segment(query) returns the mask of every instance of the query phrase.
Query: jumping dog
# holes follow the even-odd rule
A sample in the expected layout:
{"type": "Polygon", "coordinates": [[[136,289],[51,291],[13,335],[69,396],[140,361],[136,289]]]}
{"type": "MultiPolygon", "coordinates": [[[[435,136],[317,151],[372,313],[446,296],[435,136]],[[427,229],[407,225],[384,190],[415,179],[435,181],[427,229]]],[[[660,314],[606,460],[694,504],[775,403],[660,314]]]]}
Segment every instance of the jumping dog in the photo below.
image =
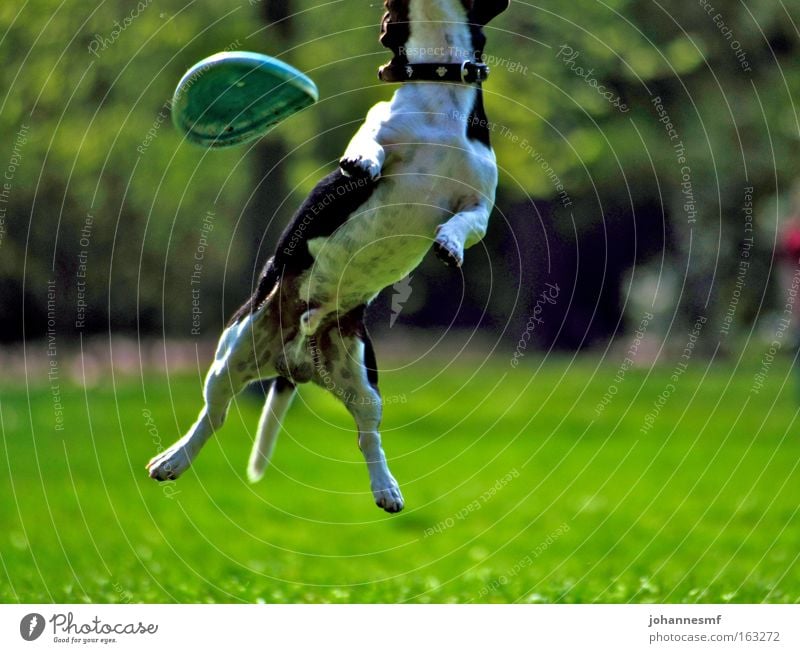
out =
{"type": "Polygon", "coordinates": [[[271,379],[248,467],[248,477],[253,482],[261,478],[272,453],[282,420],[300,383],[313,382],[329,390],[342,401],[355,420],[359,445],[367,464],[375,504],[393,514],[405,506],[399,487],[389,470],[379,434],[382,409],[374,351],[364,326],[364,310],[382,289],[402,279],[417,266],[430,248],[449,265],[461,266],[465,249],[483,239],[497,189],[497,166],[489,137],[490,127],[484,111],[481,86],[489,71],[482,61],[485,38],[482,27],[507,8],[510,0],[386,0],[379,41],[393,52],[392,60],[378,70],[382,81],[400,84],[390,101],[374,105],[342,156],[339,168],[319,182],[290,222],[259,278],[254,294],[234,315],[221,337],[204,385],[204,407],[188,433],[148,463],[149,476],[160,481],[174,479],[186,470],[210,436],[223,425],[230,401],[247,383],[259,379],[271,379]]]}

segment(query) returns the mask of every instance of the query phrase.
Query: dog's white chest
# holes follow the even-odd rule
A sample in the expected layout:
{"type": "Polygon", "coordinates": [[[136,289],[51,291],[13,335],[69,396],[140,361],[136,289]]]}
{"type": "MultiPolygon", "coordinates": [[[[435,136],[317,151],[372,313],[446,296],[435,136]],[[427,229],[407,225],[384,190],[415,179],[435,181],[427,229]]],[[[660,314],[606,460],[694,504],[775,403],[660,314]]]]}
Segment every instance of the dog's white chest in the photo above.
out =
{"type": "Polygon", "coordinates": [[[380,170],[381,178],[371,196],[347,217],[333,235],[310,239],[307,244],[314,263],[303,275],[301,289],[307,302],[326,305],[331,309],[347,310],[370,301],[384,288],[400,280],[416,267],[434,243],[437,228],[469,205],[493,203],[496,184],[496,165],[491,148],[467,136],[467,117],[477,98],[477,89],[469,86],[419,83],[401,86],[390,102],[381,102],[371,109],[364,124],[349,145],[347,155],[368,164],[361,171],[380,170]]]}
{"type": "Polygon", "coordinates": [[[348,308],[370,300],[385,287],[404,277],[418,265],[432,244],[436,226],[451,216],[458,197],[464,194],[463,179],[468,178],[463,151],[444,144],[424,144],[397,146],[388,152],[382,179],[371,198],[348,218],[333,235],[309,240],[309,250],[314,260],[306,281],[307,296],[348,308]]]}

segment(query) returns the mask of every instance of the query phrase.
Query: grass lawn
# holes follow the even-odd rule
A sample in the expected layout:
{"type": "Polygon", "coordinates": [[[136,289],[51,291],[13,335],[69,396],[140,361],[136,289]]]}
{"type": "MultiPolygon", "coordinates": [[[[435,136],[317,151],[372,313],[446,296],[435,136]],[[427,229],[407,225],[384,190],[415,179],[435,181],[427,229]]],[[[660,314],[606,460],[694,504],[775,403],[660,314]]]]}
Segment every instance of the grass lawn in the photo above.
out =
{"type": "Polygon", "coordinates": [[[384,445],[407,502],[405,511],[393,517],[374,507],[350,418],[339,404],[317,388],[304,387],[290,413],[264,481],[251,487],[243,474],[261,403],[253,393],[238,398],[225,425],[182,479],[162,487],[148,478],[143,466],[160,445],[167,446],[191,424],[199,407],[200,378],[188,375],[106,379],[97,387],[61,384],[65,428],[58,431],[47,378],[5,379],[0,383],[0,497],[0,601],[13,602],[790,602],[800,601],[800,551],[797,392],[786,361],[774,364],[759,395],[749,393],[759,363],[693,361],[644,434],[640,429],[670,380],[671,367],[630,371],[601,415],[594,410],[616,375],[616,358],[597,368],[593,360],[550,357],[545,364],[527,357],[516,370],[503,358],[435,364],[421,362],[381,375],[382,392],[395,401],[385,406],[384,445]]]}

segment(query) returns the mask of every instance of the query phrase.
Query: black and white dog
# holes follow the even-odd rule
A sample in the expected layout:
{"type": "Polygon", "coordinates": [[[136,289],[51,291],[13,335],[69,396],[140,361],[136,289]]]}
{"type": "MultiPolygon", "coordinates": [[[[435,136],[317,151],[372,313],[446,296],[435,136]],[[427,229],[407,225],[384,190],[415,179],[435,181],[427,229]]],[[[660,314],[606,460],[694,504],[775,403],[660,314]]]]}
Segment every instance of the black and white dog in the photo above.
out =
{"type": "Polygon", "coordinates": [[[223,424],[230,401],[247,383],[259,379],[272,379],[248,467],[248,476],[253,482],[262,476],[297,383],[314,382],[337,395],[354,417],[376,504],[388,512],[399,512],[404,506],[402,494],[388,467],[378,431],[382,413],[375,356],[363,323],[365,307],[384,288],[403,278],[418,265],[431,246],[447,264],[461,266],[465,250],[483,238],[495,197],[497,170],[482,99],[481,83],[489,73],[481,58],[485,40],[481,27],[507,8],[510,0],[386,0],[380,42],[393,51],[393,59],[378,72],[383,81],[402,83],[390,101],[376,104],[346,149],[338,170],[319,182],[283,234],[273,257],[267,262],[253,296],[237,312],[222,335],[204,386],[205,406],[186,435],[148,463],[149,475],[156,480],[174,479],[187,469],[206,441],[223,424]]]}

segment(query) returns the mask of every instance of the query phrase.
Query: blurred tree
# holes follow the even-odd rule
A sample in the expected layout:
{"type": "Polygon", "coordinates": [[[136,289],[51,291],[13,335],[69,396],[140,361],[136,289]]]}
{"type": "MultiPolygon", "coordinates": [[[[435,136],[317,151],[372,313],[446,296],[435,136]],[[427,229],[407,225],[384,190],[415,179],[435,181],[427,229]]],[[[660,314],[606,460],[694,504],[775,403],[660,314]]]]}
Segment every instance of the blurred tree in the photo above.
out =
{"type": "MultiPolygon", "coordinates": [[[[201,332],[214,332],[247,293],[254,275],[295,206],[322,174],[331,168],[368,107],[394,90],[376,80],[375,70],[388,56],[377,40],[382,5],[346,0],[298,5],[285,1],[200,3],[182,0],[58,4],[44,0],[30,0],[21,10],[8,2],[0,8],[0,31],[6,63],[0,75],[4,89],[0,113],[6,148],[0,163],[18,161],[0,210],[0,307],[5,317],[0,332],[4,341],[46,333],[48,280],[56,280],[58,329],[74,329],[79,291],[87,303],[84,331],[137,329],[187,336],[192,332],[193,290],[200,289],[201,332]],[[251,49],[281,57],[317,80],[322,100],[253,146],[212,152],[186,144],[170,124],[168,102],[178,77],[195,61],[222,49],[251,49]],[[191,275],[202,247],[202,269],[197,285],[191,275]],[[83,292],[77,274],[87,273],[83,292]]],[[[798,121],[794,99],[800,86],[800,70],[796,65],[800,6],[772,1],[691,3],[667,8],[650,0],[531,4],[518,0],[487,28],[489,62],[493,71],[484,91],[502,176],[497,208],[484,249],[470,251],[463,278],[427,259],[412,282],[413,294],[400,321],[482,320],[485,326],[519,331],[545,281],[558,280],[566,293],[540,335],[544,344],[555,341],[574,347],[614,332],[619,323],[627,268],[652,257],[687,274],[682,311],[718,313],[733,283],[743,231],[743,189],[752,186],[759,220],[776,220],[762,212],[797,174],[798,121]],[[692,202],[683,194],[687,166],[692,202]],[[677,141],[664,126],[665,115],[676,131],[677,141]]],[[[738,317],[752,316],[761,294],[754,282],[738,317]]],[[[773,245],[764,234],[756,244],[767,256],[773,245]]]]}

